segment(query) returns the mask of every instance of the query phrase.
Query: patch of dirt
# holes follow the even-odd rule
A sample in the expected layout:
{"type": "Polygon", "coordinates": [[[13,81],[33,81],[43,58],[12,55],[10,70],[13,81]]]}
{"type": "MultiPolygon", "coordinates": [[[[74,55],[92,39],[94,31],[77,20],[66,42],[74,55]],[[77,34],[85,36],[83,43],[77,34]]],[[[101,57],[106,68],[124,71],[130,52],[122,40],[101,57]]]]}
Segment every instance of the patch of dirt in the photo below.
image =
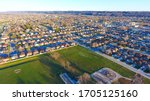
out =
{"type": "Polygon", "coordinates": [[[14,70],[15,73],[18,74],[21,72],[21,69],[18,69],[14,70]]]}
{"type": "Polygon", "coordinates": [[[122,78],[120,78],[117,80],[112,83],[114,84],[131,84],[131,82],[132,80],[128,78],[120,77],[122,78]]]}

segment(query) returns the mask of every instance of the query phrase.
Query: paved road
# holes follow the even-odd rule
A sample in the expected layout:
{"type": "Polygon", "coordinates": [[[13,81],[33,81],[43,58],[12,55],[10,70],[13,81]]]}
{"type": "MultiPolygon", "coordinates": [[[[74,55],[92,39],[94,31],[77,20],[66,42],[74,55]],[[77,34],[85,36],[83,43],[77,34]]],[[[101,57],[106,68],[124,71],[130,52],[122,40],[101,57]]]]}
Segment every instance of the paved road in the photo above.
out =
{"type": "Polygon", "coordinates": [[[149,54],[145,52],[139,50],[126,47],[124,48],[126,49],[131,50],[138,53],[149,56],[149,54]]]}
{"type": "Polygon", "coordinates": [[[149,79],[150,79],[150,73],[148,74],[143,72],[143,71],[136,69],[129,65],[114,58],[105,54],[98,52],[94,51],[90,48],[80,44],[77,42],[76,41],[77,44],[92,51],[92,52],[96,52],[95,53],[104,57],[122,66],[136,73],[140,74],[145,77],[149,79]]]}

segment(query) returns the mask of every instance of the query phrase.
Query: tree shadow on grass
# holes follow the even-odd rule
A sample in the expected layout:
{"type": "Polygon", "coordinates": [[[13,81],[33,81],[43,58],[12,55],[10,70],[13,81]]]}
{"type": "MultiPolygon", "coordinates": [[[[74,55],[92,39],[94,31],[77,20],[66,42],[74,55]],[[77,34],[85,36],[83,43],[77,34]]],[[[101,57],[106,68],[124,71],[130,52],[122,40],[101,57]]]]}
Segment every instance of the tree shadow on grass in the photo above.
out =
{"type": "Polygon", "coordinates": [[[53,78],[49,78],[49,77],[41,73],[40,75],[46,82],[46,84],[63,84],[63,81],[58,77],[60,76],[55,76],[54,74],[53,78]]]}
{"type": "MultiPolygon", "coordinates": [[[[74,63],[69,61],[71,64],[71,66],[75,67],[77,69],[82,73],[85,73],[85,70],[84,70],[78,66],[76,66],[78,65],[74,63]]],[[[87,71],[87,73],[88,73],[88,72],[87,71]]]]}
{"type": "Polygon", "coordinates": [[[22,78],[18,77],[16,79],[17,82],[15,83],[20,84],[40,84],[42,83],[38,80],[34,80],[34,79],[31,81],[24,81],[22,78]]]}
{"type": "MultiPolygon", "coordinates": [[[[50,71],[48,72],[52,74],[48,74],[54,77],[54,79],[58,79],[53,81],[56,83],[61,83],[57,81],[61,80],[59,76],[61,74],[67,72],[64,68],[65,67],[63,67],[53,60],[48,56],[44,55],[46,56],[39,56],[39,60],[42,64],[46,66],[45,68],[50,71]]],[[[47,81],[51,80],[50,79],[50,78],[43,74],[39,74],[47,81]]],[[[52,83],[51,81],[50,83],[52,83]]]]}
{"type": "Polygon", "coordinates": [[[25,84],[24,80],[23,80],[19,77],[16,78],[17,84],[25,84]]]}

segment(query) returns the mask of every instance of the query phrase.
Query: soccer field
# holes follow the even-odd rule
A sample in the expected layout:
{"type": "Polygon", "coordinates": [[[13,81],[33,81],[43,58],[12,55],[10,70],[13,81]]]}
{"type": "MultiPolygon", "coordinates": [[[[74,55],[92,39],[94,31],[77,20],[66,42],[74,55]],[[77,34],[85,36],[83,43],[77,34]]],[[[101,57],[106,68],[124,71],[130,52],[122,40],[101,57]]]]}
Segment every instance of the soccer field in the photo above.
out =
{"type": "Polygon", "coordinates": [[[32,58],[25,59],[11,63],[0,66],[0,83],[13,84],[48,84],[46,83],[55,84],[59,84],[64,82],[60,79],[59,74],[65,72],[65,70],[61,66],[51,59],[46,55],[39,55],[41,56],[30,57],[32,58]]]}

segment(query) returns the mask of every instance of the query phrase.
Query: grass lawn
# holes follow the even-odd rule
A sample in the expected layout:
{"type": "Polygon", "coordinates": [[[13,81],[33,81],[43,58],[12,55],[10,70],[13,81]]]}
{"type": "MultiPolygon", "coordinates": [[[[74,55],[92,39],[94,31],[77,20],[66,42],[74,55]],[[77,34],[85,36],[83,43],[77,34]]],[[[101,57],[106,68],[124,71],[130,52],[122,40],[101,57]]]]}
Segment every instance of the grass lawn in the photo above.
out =
{"type": "Polygon", "coordinates": [[[57,84],[62,83],[64,82],[60,79],[59,74],[65,72],[65,70],[58,64],[54,61],[50,59],[47,55],[42,55],[38,56],[21,60],[11,63],[10,63],[3,65],[0,66],[0,83],[3,84],[36,84],[46,84],[48,83],[53,84],[57,84]]]}
{"type": "Polygon", "coordinates": [[[75,64],[78,68],[79,69],[83,72],[92,73],[104,67],[107,67],[112,69],[117,72],[123,76],[130,77],[131,77],[135,74],[133,72],[123,67],[122,66],[115,63],[99,55],[79,46],[77,46],[72,48],[61,50],[62,51],[58,51],[64,58],[75,64]]]}
{"type": "MultiPolygon", "coordinates": [[[[73,48],[65,49],[58,52],[64,57],[62,58],[64,58],[73,63],[77,66],[79,70],[83,72],[92,73],[104,67],[106,67],[110,68],[123,76],[128,77],[130,78],[134,76],[135,73],[118,64],[115,63],[99,55],[79,46],[75,46],[77,47],[71,47],[73,48]]],[[[144,82],[150,84],[150,80],[146,79],[147,78],[144,78],[144,82]]]]}

